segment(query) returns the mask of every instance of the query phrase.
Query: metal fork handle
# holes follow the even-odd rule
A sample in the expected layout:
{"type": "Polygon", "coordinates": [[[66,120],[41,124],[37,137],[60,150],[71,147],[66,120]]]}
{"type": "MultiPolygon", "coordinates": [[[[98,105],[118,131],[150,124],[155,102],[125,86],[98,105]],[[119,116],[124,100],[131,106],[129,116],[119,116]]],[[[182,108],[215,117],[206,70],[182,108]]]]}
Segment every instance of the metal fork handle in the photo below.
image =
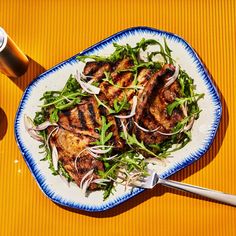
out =
{"type": "Polygon", "coordinates": [[[231,205],[236,206],[236,195],[233,195],[218,191],[212,190],[205,188],[200,187],[187,184],[174,181],[165,179],[159,179],[158,183],[163,185],[169,187],[183,191],[184,191],[197,194],[204,197],[218,201],[224,203],[231,205]]]}

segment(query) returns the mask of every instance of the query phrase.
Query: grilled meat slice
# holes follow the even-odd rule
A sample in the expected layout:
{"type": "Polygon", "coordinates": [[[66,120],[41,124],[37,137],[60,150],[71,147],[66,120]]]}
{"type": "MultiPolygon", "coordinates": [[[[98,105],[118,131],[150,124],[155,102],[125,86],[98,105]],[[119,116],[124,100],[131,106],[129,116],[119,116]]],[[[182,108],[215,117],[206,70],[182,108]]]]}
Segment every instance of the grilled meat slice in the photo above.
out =
{"type": "Polygon", "coordinates": [[[143,113],[144,109],[148,108],[147,107],[153,99],[153,97],[155,98],[158,94],[160,88],[164,86],[164,79],[167,78],[168,78],[173,75],[174,71],[174,67],[171,65],[165,64],[162,69],[153,74],[151,78],[146,85],[144,89],[140,94],[138,98],[137,110],[136,111],[135,121],[138,122],[143,113]]]}
{"type": "MultiPolygon", "coordinates": [[[[125,148],[125,144],[124,140],[120,137],[120,132],[122,132],[122,129],[121,124],[119,119],[112,115],[109,115],[107,109],[102,106],[99,107],[100,113],[101,115],[106,117],[107,121],[107,123],[111,122],[112,124],[108,130],[108,133],[111,132],[113,133],[113,135],[109,141],[108,145],[112,145],[114,149],[118,151],[119,150],[123,150],[121,149],[125,148]]],[[[101,96],[100,99],[102,99],[101,96]]]]}
{"type": "Polygon", "coordinates": [[[130,72],[123,72],[118,74],[117,74],[115,78],[115,83],[113,79],[113,83],[117,86],[114,86],[105,81],[100,84],[100,87],[101,91],[105,96],[107,101],[109,101],[110,106],[113,106],[115,98],[121,97],[121,101],[125,91],[123,88],[119,88],[122,87],[127,87],[128,84],[128,86],[132,83],[133,79],[133,74],[130,72]]]}
{"type": "Polygon", "coordinates": [[[94,80],[95,81],[99,81],[103,78],[105,77],[104,74],[105,70],[107,72],[111,71],[111,65],[110,63],[102,62],[87,62],[84,68],[83,73],[86,76],[92,76],[94,80]]]}
{"type": "MultiPolygon", "coordinates": [[[[150,69],[144,68],[142,68],[138,74],[137,79],[137,85],[138,87],[142,87],[144,88],[149,80],[151,76],[152,73],[150,69]]],[[[126,91],[127,100],[131,103],[132,99],[135,94],[135,90],[134,89],[130,89],[126,91]]],[[[138,92],[138,96],[141,92],[142,94],[143,89],[139,89],[138,92]]],[[[120,95],[119,100],[122,100],[123,96],[121,97],[120,95]]],[[[128,86],[134,86],[133,82],[131,85],[128,86]]]]}
{"type": "Polygon", "coordinates": [[[83,103],[79,104],[74,108],[71,110],[67,110],[60,113],[59,118],[58,124],[65,129],[74,133],[86,135],[88,135],[92,137],[98,138],[99,136],[97,132],[97,128],[99,128],[101,124],[101,120],[100,113],[99,111],[97,102],[94,97],[88,97],[90,98],[84,100],[83,103]]]}
{"type": "MultiPolygon", "coordinates": [[[[176,109],[171,116],[168,115],[166,110],[167,106],[175,100],[175,98],[179,96],[180,86],[176,80],[170,87],[164,87],[166,80],[174,74],[175,66],[166,64],[162,69],[154,74],[153,75],[138,98],[138,102],[136,112],[134,119],[139,125],[149,130],[156,129],[158,126],[160,132],[170,133],[172,129],[177,123],[179,121],[183,119],[183,115],[181,110],[176,109]]],[[[168,138],[170,136],[160,134],[157,132],[148,133],[143,131],[134,126],[133,131],[136,135],[138,139],[143,141],[147,144],[160,143],[168,138]]]]}
{"type": "Polygon", "coordinates": [[[113,73],[117,73],[121,71],[132,67],[133,65],[133,61],[129,58],[127,57],[122,59],[118,61],[117,61],[114,67],[113,73]]]}
{"type": "Polygon", "coordinates": [[[110,75],[112,82],[116,85],[114,86],[109,83],[110,82],[105,81],[100,84],[100,87],[101,91],[105,96],[110,105],[113,106],[114,100],[120,96],[120,95],[123,96],[124,90],[124,89],[119,87],[127,87],[131,84],[133,80],[133,76],[132,72],[127,71],[123,71],[128,69],[133,65],[132,60],[128,58],[124,58],[116,63],[116,64],[113,68],[113,70],[110,75]]]}
{"type": "Polygon", "coordinates": [[[92,76],[93,74],[94,73],[104,64],[100,62],[90,61],[92,62],[87,62],[84,68],[83,73],[84,75],[88,76],[92,76]]]}
{"type": "Polygon", "coordinates": [[[183,117],[182,111],[180,109],[176,109],[174,110],[172,115],[170,117],[167,113],[166,108],[168,104],[172,103],[175,99],[177,97],[179,97],[180,89],[179,83],[176,80],[170,87],[166,88],[162,88],[159,90],[159,94],[155,98],[150,106],[150,112],[156,121],[167,130],[171,130],[176,124],[176,123],[180,121],[183,117]]]}
{"type": "MultiPolygon", "coordinates": [[[[95,81],[99,81],[106,76],[104,76],[104,71],[110,72],[110,75],[112,82],[115,86],[106,81],[101,82],[99,86],[101,90],[101,94],[103,94],[103,100],[107,101],[110,106],[113,106],[115,98],[119,101],[123,101],[124,95],[130,103],[132,103],[132,99],[136,92],[134,89],[124,89],[129,87],[133,87],[134,77],[132,72],[128,71],[133,65],[133,60],[129,58],[124,58],[118,61],[113,65],[111,63],[97,62],[87,62],[84,69],[83,73],[88,76],[92,76],[95,81]]],[[[138,74],[137,78],[137,82],[136,86],[145,86],[149,79],[151,74],[151,70],[146,68],[141,68],[138,74]]]]}
{"type": "MultiPolygon", "coordinates": [[[[95,141],[95,139],[91,137],[83,135],[78,135],[66,130],[62,128],[59,128],[58,132],[53,134],[50,139],[50,143],[51,147],[55,145],[56,149],[57,148],[59,159],[67,172],[73,178],[77,185],[80,185],[82,179],[85,174],[92,169],[95,171],[92,173],[93,179],[98,179],[97,171],[99,170],[104,171],[103,163],[97,160],[93,157],[86,151],[80,152],[87,147],[90,143],[95,141]]],[[[90,189],[96,189],[97,185],[94,183],[90,185],[90,189]]]]}
{"type": "Polygon", "coordinates": [[[115,86],[114,86],[109,83],[105,81],[100,84],[100,88],[102,93],[106,96],[107,101],[109,101],[110,106],[113,106],[115,98],[119,100],[117,101],[121,101],[125,98],[123,97],[126,96],[127,100],[131,105],[132,103],[132,99],[136,92],[134,89],[129,89],[129,87],[140,86],[145,86],[147,83],[149,79],[151,74],[151,70],[146,68],[141,68],[138,74],[137,79],[137,84],[134,84],[134,77],[132,72],[128,71],[127,71],[133,64],[132,60],[128,58],[124,58],[123,60],[119,61],[117,65],[114,68],[116,69],[110,75],[113,82],[115,86]]]}

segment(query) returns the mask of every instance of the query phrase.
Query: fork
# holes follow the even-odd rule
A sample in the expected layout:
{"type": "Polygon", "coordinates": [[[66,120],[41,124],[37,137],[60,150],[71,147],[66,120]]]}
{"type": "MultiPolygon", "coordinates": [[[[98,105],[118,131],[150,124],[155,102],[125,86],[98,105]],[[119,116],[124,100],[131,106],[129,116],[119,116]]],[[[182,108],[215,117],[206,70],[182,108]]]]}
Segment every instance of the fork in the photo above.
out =
{"type": "Polygon", "coordinates": [[[159,184],[176,189],[187,192],[197,194],[204,197],[215,200],[219,202],[220,202],[234,206],[236,206],[236,195],[229,194],[222,192],[209,189],[196,186],[179,182],[166,179],[160,178],[156,172],[150,169],[148,169],[148,171],[149,175],[147,177],[143,177],[143,178],[134,182],[133,185],[138,187],[148,189],[152,189],[155,185],[159,184]]]}

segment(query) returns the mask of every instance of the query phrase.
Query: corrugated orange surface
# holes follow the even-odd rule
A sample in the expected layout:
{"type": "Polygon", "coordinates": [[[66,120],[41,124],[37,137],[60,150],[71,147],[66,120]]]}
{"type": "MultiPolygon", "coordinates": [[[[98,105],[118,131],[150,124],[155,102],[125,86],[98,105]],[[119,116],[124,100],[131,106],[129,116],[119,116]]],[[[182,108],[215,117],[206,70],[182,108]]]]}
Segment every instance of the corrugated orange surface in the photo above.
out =
{"type": "Polygon", "coordinates": [[[29,71],[26,76],[13,81],[0,74],[0,218],[0,235],[90,235],[102,236],[109,235],[182,235],[226,235],[236,235],[236,208],[196,198],[188,194],[183,194],[161,187],[156,188],[152,191],[147,191],[120,206],[108,211],[94,214],[90,213],[70,211],[59,206],[50,201],[42,194],[30,173],[17,147],[14,137],[14,117],[24,89],[29,82],[36,75],[112,34],[129,27],[142,25],[170,31],[180,35],[192,45],[207,67],[221,95],[223,107],[223,116],[216,138],[207,154],[194,164],[176,174],[172,179],[229,192],[236,194],[235,174],[236,170],[236,157],[235,133],[236,107],[235,91],[236,86],[235,71],[236,43],[236,2],[228,0],[215,0],[183,1],[171,0],[167,1],[129,0],[112,1],[104,0],[97,1],[47,0],[0,0],[0,24],[31,59],[29,71]]]}

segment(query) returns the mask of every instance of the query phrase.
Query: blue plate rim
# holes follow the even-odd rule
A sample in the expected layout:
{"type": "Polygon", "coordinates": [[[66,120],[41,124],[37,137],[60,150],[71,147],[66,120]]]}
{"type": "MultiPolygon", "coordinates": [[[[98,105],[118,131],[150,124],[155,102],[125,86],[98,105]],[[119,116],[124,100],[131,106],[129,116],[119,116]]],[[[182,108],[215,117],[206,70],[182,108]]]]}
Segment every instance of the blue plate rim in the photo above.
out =
{"type": "Polygon", "coordinates": [[[97,207],[93,206],[85,205],[68,201],[65,201],[61,198],[56,196],[48,190],[49,186],[45,186],[42,182],[40,176],[35,173],[33,164],[30,160],[32,158],[24,146],[19,133],[18,124],[19,118],[25,102],[24,102],[33,85],[38,81],[44,78],[51,73],[62,68],[64,65],[68,64],[75,63],[77,55],[82,55],[97,49],[105,44],[105,45],[125,36],[125,34],[130,34],[138,32],[149,32],[159,35],[163,35],[168,38],[174,38],[183,44],[188,51],[195,60],[197,66],[201,71],[202,76],[204,76],[204,80],[207,84],[208,89],[212,92],[210,93],[213,98],[215,110],[213,126],[210,135],[211,139],[207,142],[203,148],[199,149],[197,153],[186,158],[182,163],[177,165],[173,167],[162,175],[163,179],[186,167],[194,162],[200,158],[210,147],[213,141],[217,131],[221,119],[222,113],[222,108],[221,104],[220,97],[204,65],[197,54],[191,46],[181,37],[175,34],[166,31],[153,28],[145,26],[138,26],[129,28],[116,33],[101,41],[75,55],[66,60],[63,61],[40,75],[31,82],[28,86],[24,92],[17,111],[15,119],[14,128],[15,138],[18,146],[24,158],[27,165],[35,179],[38,185],[44,194],[50,199],[56,203],[66,207],[93,212],[97,212],[107,210],[116,206],[122,203],[140,193],[144,191],[143,189],[136,188],[130,193],[121,196],[110,202],[107,202],[97,207]]]}

